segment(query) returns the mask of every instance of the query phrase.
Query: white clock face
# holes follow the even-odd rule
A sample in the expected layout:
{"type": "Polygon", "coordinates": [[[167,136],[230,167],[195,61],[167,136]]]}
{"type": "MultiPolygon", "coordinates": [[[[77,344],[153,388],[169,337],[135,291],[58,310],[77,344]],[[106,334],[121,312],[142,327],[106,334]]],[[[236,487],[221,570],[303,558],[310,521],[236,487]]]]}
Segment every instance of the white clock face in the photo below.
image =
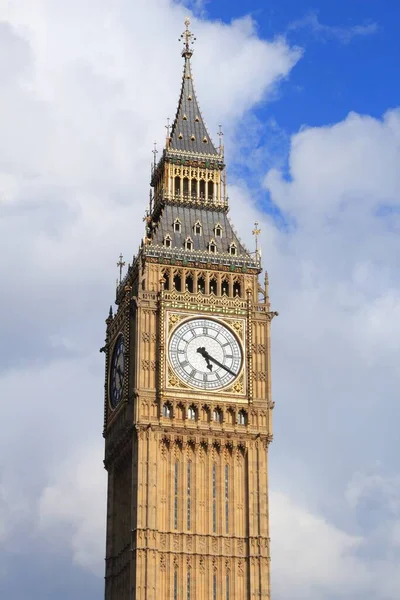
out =
{"type": "Polygon", "coordinates": [[[238,375],[242,367],[243,355],[241,346],[233,333],[223,324],[212,319],[198,318],[183,322],[171,335],[169,346],[169,358],[175,372],[182,381],[193,387],[205,390],[215,390],[223,388],[232,383],[238,375]]]}

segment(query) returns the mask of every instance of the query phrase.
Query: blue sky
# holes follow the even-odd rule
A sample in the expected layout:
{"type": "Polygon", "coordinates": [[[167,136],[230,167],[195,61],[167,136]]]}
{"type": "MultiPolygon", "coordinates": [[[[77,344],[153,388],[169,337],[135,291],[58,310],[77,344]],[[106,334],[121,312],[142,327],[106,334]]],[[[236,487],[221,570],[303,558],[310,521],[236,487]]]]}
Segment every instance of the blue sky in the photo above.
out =
{"type": "Polygon", "coordinates": [[[232,220],[244,242],[253,248],[253,222],[260,222],[264,267],[269,271],[272,308],[281,314],[273,323],[274,441],[270,450],[272,593],[274,600],[397,600],[400,596],[400,471],[398,458],[400,314],[400,142],[398,2],[305,2],[301,1],[176,3],[171,0],[117,0],[111,7],[108,0],[21,0],[0,5],[0,279],[0,394],[3,427],[0,445],[0,597],[12,600],[99,598],[103,592],[106,490],[102,434],[104,358],[97,350],[104,344],[105,320],[112,301],[120,251],[129,263],[143,235],[142,217],[147,206],[152,143],[163,144],[167,116],[173,117],[179,94],[182,66],[178,39],[188,12],[197,41],[192,61],[196,90],[209,131],[216,142],[219,122],[223,125],[232,220]]]}

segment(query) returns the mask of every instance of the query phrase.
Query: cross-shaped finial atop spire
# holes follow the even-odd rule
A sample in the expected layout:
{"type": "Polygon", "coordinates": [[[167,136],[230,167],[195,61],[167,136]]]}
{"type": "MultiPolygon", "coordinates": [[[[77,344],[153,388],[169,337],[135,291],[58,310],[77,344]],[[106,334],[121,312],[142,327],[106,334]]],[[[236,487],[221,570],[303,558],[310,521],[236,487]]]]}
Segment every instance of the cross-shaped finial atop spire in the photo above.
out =
{"type": "Polygon", "coordinates": [[[252,232],[252,233],[255,237],[255,244],[256,248],[255,252],[257,256],[258,253],[258,237],[261,232],[261,229],[257,226],[259,226],[258,222],[255,222],[254,225],[255,229],[252,232]]]}
{"type": "Polygon", "coordinates": [[[121,283],[122,279],[122,270],[126,263],[123,260],[123,256],[121,252],[119,259],[118,264],[117,262],[117,267],[119,267],[119,283],[121,283]]]}
{"type": "Polygon", "coordinates": [[[184,45],[182,52],[182,56],[189,58],[193,55],[193,51],[190,47],[196,39],[193,34],[189,29],[190,21],[189,17],[186,17],[185,22],[186,30],[180,35],[179,41],[183,39],[184,45]]]}

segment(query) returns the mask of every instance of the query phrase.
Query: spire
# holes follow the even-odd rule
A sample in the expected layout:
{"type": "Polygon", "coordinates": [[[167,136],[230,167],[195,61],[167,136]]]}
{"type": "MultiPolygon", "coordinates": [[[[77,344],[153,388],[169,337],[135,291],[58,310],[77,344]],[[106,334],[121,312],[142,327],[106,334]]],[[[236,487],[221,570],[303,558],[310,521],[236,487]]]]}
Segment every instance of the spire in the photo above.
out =
{"type": "Polygon", "coordinates": [[[191,47],[195,40],[193,33],[189,30],[190,20],[186,18],[185,23],[186,29],[180,37],[184,42],[182,53],[185,62],[181,90],[178,107],[175,119],[172,126],[168,147],[169,149],[198,154],[219,155],[211,140],[203,120],[198,103],[194,88],[190,61],[193,51],[191,47]]]}

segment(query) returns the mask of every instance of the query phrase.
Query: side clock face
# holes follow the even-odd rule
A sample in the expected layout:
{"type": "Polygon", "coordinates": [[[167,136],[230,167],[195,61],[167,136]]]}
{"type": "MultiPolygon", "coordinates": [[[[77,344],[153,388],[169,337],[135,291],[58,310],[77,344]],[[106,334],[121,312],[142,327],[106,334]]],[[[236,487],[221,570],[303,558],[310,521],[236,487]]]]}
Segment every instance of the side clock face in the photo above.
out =
{"type": "Polygon", "coordinates": [[[184,382],[195,388],[206,390],[217,390],[225,387],[232,383],[239,374],[242,366],[243,358],[242,347],[234,334],[222,323],[213,319],[197,318],[185,322],[178,326],[172,334],[169,343],[169,360],[177,376],[184,382]]]}
{"type": "Polygon", "coordinates": [[[110,369],[110,386],[109,390],[110,396],[110,401],[112,408],[115,408],[121,400],[123,391],[124,379],[124,340],[122,334],[118,338],[113,351],[110,369]]]}

